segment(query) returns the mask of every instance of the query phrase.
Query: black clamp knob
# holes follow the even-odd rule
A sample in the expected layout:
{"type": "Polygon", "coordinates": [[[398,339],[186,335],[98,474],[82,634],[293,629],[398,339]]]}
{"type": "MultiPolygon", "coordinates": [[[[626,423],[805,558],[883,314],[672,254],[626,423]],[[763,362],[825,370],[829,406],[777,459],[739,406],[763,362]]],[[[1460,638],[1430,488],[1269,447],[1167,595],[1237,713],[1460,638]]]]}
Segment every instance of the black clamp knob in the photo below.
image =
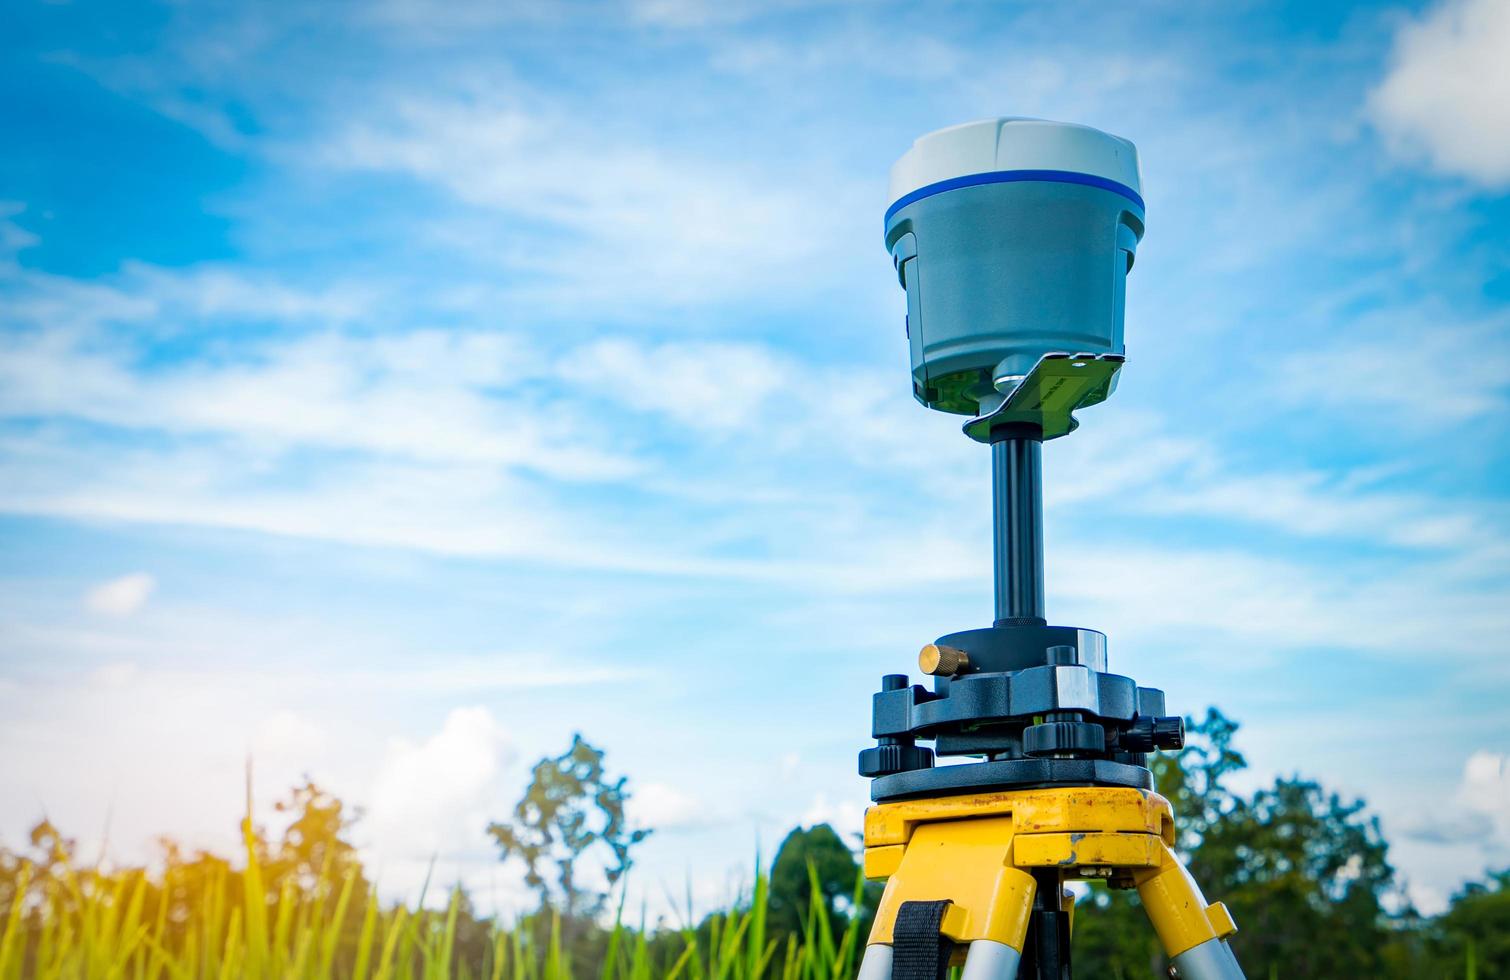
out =
{"type": "Polygon", "coordinates": [[[1125,751],[1143,753],[1164,749],[1177,750],[1184,747],[1185,737],[1183,718],[1176,716],[1165,716],[1159,717],[1139,716],[1130,728],[1121,733],[1118,746],[1125,751]]]}
{"type": "Polygon", "coordinates": [[[1101,725],[1087,722],[1056,721],[1030,726],[1023,731],[1023,752],[1029,756],[1045,756],[1063,753],[1100,753],[1105,751],[1105,731],[1101,725]]]}
{"type": "MultiPolygon", "coordinates": [[[[860,751],[858,759],[858,770],[861,777],[870,778],[934,767],[934,753],[929,749],[918,747],[911,736],[899,735],[881,735],[876,746],[860,751]]],[[[902,719],[906,717],[906,707],[911,701],[911,695],[904,695],[908,686],[908,677],[904,674],[889,674],[882,677],[882,693],[876,696],[876,719],[879,726],[883,711],[888,706],[887,698],[902,697],[901,701],[889,705],[892,709],[900,709],[902,719]]],[[[901,722],[903,730],[906,722],[901,722]]]]}
{"type": "Polygon", "coordinates": [[[858,761],[859,776],[873,778],[908,771],[933,768],[934,762],[933,751],[913,744],[900,744],[891,739],[882,744],[860,751],[858,761]]]}

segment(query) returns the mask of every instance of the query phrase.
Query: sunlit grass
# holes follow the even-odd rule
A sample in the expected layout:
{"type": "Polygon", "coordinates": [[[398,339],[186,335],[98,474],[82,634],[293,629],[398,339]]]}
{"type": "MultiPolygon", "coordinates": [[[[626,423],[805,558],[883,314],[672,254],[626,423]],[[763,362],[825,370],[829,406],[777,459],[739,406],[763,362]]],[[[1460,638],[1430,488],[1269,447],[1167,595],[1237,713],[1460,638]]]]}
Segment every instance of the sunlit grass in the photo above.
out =
{"type": "MultiPolygon", "coordinates": [[[[444,910],[425,909],[423,894],[414,907],[383,907],[370,888],[360,909],[352,908],[360,874],[355,867],[334,873],[328,864],[313,881],[297,885],[291,875],[276,886],[267,885],[251,820],[243,821],[245,868],[238,874],[223,863],[210,865],[185,891],[171,862],[157,882],[138,869],[117,873],[72,867],[60,847],[46,875],[23,863],[0,937],[0,980],[327,980],[436,980],[455,977],[471,980],[591,980],[571,962],[558,919],[541,929],[491,926],[481,970],[455,956],[463,894],[456,889],[444,910]]],[[[768,936],[769,880],[758,868],[752,893],[732,909],[668,935],[625,925],[622,908],[608,932],[606,956],[596,980],[834,980],[855,975],[861,942],[857,921],[850,922],[837,943],[824,902],[810,902],[801,936],[768,936]]],[[[812,894],[821,894],[814,876],[812,894]]]]}
{"type": "MultiPolygon", "coordinates": [[[[445,909],[425,909],[423,893],[415,906],[383,906],[371,889],[354,909],[360,874],[355,866],[335,875],[328,867],[301,888],[288,876],[275,888],[266,887],[256,839],[246,822],[245,867],[239,874],[221,861],[196,881],[187,910],[174,876],[183,872],[170,864],[159,881],[136,869],[116,873],[71,867],[59,850],[46,875],[24,862],[14,882],[13,898],[0,926],[0,980],[400,980],[771,980],[839,980],[854,977],[863,948],[858,918],[852,918],[837,938],[824,901],[808,902],[801,934],[768,935],[769,879],[758,870],[751,893],[731,909],[669,933],[625,925],[622,905],[607,933],[602,966],[589,973],[575,965],[562,939],[562,922],[550,919],[542,928],[490,926],[482,963],[463,963],[456,954],[462,891],[453,889],[445,909]]],[[[1478,977],[1480,963],[1471,943],[1464,963],[1442,965],[1440,976],[1478,977]]],[[[809,866],[811,894],[822,894],[815,870],[809,866]]],[[[861,903],[861,880],[850,907],[861,903]]]]}

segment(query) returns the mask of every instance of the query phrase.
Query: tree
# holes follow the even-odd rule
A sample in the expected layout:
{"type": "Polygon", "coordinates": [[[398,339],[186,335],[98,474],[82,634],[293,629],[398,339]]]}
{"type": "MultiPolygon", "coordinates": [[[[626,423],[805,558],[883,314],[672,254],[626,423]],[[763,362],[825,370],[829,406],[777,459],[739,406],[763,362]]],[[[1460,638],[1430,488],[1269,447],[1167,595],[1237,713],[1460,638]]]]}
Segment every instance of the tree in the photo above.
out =
{"type": "Polygon", "coordinates": [[[1404,905],[1377,818],[1366,815],[1363,801],[1345,800],[1308,779],[1282,779],[1242,800],[1220,822],[1208,828],[1197,854],[1195,873],[1209,894],[1226,902],[1241,928],[1232,945],[1249,971],[1261,976],[1267,971],[1283,976],[1382,976],[1385,972],[1382,954],[1392,937],[1385,905],[1390,898],[1404,905]]]}
{"type": "Polygon", "coordinates": [[[1187,745],[1180,753],[1156,753],[1151,760],[1155,784],[1159,793],[1169,800],[1176,816],[1178,836],[1175,847],[1187,859],[1198,848],[1210,828],[1220,824],[1238,803],[1226,784],[1227,777],[1247,767],[1246,758],[1234,748],[1233,741],[1239,725],[1214,707],[1208,707],[1205,718],[1198,722],[1186,719],[1187,745]]]}
{"type": "MultiPolygon", "coordinates": [[[[1207,832],[1235,808],[1236,799],[1226,786],[1227,778],[1247,765],[1232,744],[1238,725],[1213,707],[1202,720],[1187,719],[1187,746],[1181,753],[1160,753],[1151,759],[1157,789],[1170,801],[1175,813],[1178,832],[1176,847],[1184,859],[1198,865],[1200,859],[1194,856],[1207,832]]],[[[1095,887],[1077,903],[1073,934],[1073,956],[1077,974],[1113,978],[1166,976],[1167,960],[1135,891],[1095,887]]]]}
{"type": "MultiPolygon", "coordinates": [[[[1367,815],[1362,801],[1347,801],[1306,779],[1283,779],[1246,797],[1229,790],[1226,779],[1247,765],[1232,743],[1239,726],[1212,708],[1202,722],[1187,721],[1191,744],[1180,754],[1160,755],[1154,762],[1157,789],[1172,801],[1179,830],[1177,845],[1209,900],[1223,900],[1240,926],[1232,944],[1249,976],[1379,977],[1415,975],[1396,966],[1410,960],[1408,904],[1399,890],[1377,819],[1367,815]],[[1387,909],[1393,904],[1407,911],[1392,918],[1387,909]]],[[[1075,918],[1076,972],[1113,977],[1161,977],[1167,965],[1134,892],[1094,890],[1075,918]]]]}
{"type": "Polygon", "coordinates": [[[339,881],[348,870],[361,871],[356,850],[345,836],[360,817],[360,812],[351,810],[339,799],[306,777],[304,783],[293,787],[287,799],[275,803],[276,811],[295,815],[276,848],[267,857],[269,880],[278,881],[285,875],[293,875],[300,888],[308,891],[323,874],[328,880],[339,881]]]}
{"type": "Polygon", "coordinates": [[[500,849],[503,861],[515,856],[526,864],[526,883],[539,894],[541,910],[553,907],[569,920],[589,918],[601,912],[609,891],[631,867],[631,850],[650,834],[650,829],[630,829],[624,810],[629,797],[626,777],[611,780],[604,771],[604,753],[575,733],[570,748],[560,756],[543,758],[533,767],[531,783],[514,809],[512,821],[490,823],[488,830],[500,849]],[[606,887],[586,886],[581,878],[579,862],[588,851],[607,852],[608,861],[603,868],[606,887]]]}
{"type": "Polygon", "coordinates": [[[1510,868],[1490,875],[1486,881],[1468,884],[1454,896],[1450,908],[1436,922],[1431,944],[1437,961],[1458,968],[1458,975],[1472,975],[1474,970],[1479,980],[1507,980],[1510,976],[1510,868]]]}
{"type": "Polygon", "coordinates": [[[813,898],[812,879],[816,877],[822,900],[836,934],[841,933],[853,910],[845,905],[854,892],[859,872],[854,854],[828,823],[821,823],[807,829],[795,827],[781,843],[771,869],[768,920],[772,933],[802,934],[810,902],[813,898]]]}
{"type": "Polygon", "coordinates": [[[269,896],[278,895],[285,881],[290,881],[299,893],[322,904],[326,915],[335,915],[348,876],[351,880],[345,917],[336,927],[347,942],[355,943],[362,924],[362,913],[372,886],[366,877],[357,851],[348,836],[361,814],[306,776],[303,783],[293,786],[285,798],[274,803],[275,811],[293,816],[275,846],[269,841],[264,843],[263,875],[269,896]]]}

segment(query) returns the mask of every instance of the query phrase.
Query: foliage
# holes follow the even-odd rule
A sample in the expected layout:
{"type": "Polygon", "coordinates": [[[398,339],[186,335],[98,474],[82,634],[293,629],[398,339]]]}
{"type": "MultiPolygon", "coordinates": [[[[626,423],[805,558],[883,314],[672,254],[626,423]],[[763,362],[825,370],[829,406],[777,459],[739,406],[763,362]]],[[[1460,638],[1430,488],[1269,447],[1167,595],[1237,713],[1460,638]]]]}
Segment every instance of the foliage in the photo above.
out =
{"type": "Polygon", "coordinates": [[[819,824],[808,829],[794,828],[780,845],[770,873],[771,883],[770,913],[772,926],[779,931],[790,932],[800,931],[813,895],[818,894],[826,913],[835,924],[841,927],[846,923],[846,916],[841,904],[852,892],[859,869],[854,853],[828,824],[819,824]]]}
{"type": "Polygon", "coordinates": [[[1187,857],[1198,849],[1210,829],[1220,826],[1240,802],[1228,788],[1227,778],[1247,767],[1246,759],[1232,744],[1239,725],[1212,706],[1200,722],[1187,718],[1187,745],[1179,753],[1156,753],[1151,760],[1155,783],[1160,794],[1169,800],[1177,816],[1177,849],[1187,857]]]}
{"type": "Polygon", "coordinates": [[[541,759],[533,768],[531,782],[514,810],[512,823],[490,823],[488,830],[498,844],[502,858],[519,857],[526,865],[526,883],[539,894],[541,910],[554,907],[569,919],[589,918],[601,914],[609,891],[631,867],[631,849],[649,835],[649,829],[630,829],[623,810],[629,797],[625,776],[611,781],[603,766],[604,753],[576,734],[569,749],[560,756],[541,759]],[[605,866],[606,889],[585,888],[579,877],[579,859],[597,844],[608,851],[612,861],[605,866]]]}
{"type": "Polygon", "coordinates": [[[294,815],[277,847],[264,852],[262,862],[271,881],[280,882],[284,876],[296,876],[300,884],[308,888],[323,871],[341,875],[350,869],[361,870],[356,851],[345,836],[359,816],[348,811],[343,802],[306,778],[304,783],[292,789],[288,799],[275,802],[275,811],[294,815]]]}
{"type": "MultiPolygon", "coordinates": [[[[1191,744],[1181,754],[1160,756],[1155,764],[1157,786],[1172,802],[1180,829],[1179,848],[1209,899],[1222,899],[1241,927],[1232,944],[1249,977],[1406,977],[1465,976],[1464,949],[1493,946],[1489,927],[1454,909],[1434,929],[1440,930],[1458,914],[1465,924],[1455,945],[1444,936],[1428,943],[1433,933],[1411,909],[1395,877],[1377,818],[1367,816],[1363,802],[1345,800],[1307,779],[1282,779],[1247,796],[1233,792],[1226,781],[1246,764],[1232,744],[1238,726],[1213,708],[1201,722],[1187,721],[1191,744]]],[[[1078,906],[1075,927],[1075,968],[1088,976],[1165,977],[1167,964],[1134,892],[1095,890],[1078,906]]],[[[1510,930],[1510,902],[1486,919],[1510,930]]],[[[1494,976],[1479,960],[1478,977],[1494,976]]]]}
{"type": "Polygon", "coordinates": [[[1383,976],[1385,951],[1393,937],[1385,902],[1405,903],[1394,877],[1377,819],[1364,816],[1362,802],[1345,801],[1307,780],[1282,779],[1238,804],[1220,824],[1210,829],[1194,859],[1204,887],[1216,896],[1231,896],[1227,903],[1243,929],[1232,943],[1241,960],[1261,977],[1265,970],[1284,976],[1383,976]]]}
{"type": "Polygon", "coordinates": [[[1479,980],[1510,980],[1510,868],[1488,876],[1488,880],[1469,884],[1455,895],[1449,910],[1433,924],[1431,943],[1435,961],[1471,964],[1479,980]]]}
{"type": "Polygon", "coordinates": [[[827,823],[805,828],[794,828],[780,845],[770,873],[770,927],[777,934],[805,934],[815,917],[832,941],[843,944],[852,933],[861,947],[869,932],[882,889],[882,882],[865,882],[854,852],[827,823]]]}
{"type": "MultiPolygon", "coordinates": [[[[1152,758],[1156,786],[1174,808],[1178,833],[1177,850],[1201,872],[1199,857],[1192,860],[1207,833],[1219,825],[1238,806],[1238,798],[1226,787],[1227,778],[1247,765],[1232,743],[1238,725],[1213,708],[1200,723],[1187,718],[1187,746],[1179,754],[1161,753],[1152,758]]],[[[1134,891],[1097,888],[1077,903],[1073,934],[1073,959],[1077,973],[1114,979],[1167,976],[1167,960],[1134,891]]],[[[1230,902],[1230,896],[1213,890],[1212,895],[1230,902]]],[[[1263,977],[1249,966],[1248,973],[1263,977]]]]}

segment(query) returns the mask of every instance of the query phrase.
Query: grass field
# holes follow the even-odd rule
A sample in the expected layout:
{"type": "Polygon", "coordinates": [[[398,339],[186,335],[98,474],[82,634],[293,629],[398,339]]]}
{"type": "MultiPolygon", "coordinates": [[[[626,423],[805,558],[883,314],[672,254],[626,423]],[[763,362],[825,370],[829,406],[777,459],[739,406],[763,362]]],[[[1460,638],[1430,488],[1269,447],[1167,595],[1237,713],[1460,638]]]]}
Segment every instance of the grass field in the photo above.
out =
{"type": "MultiPolygon", "coordinates": [[[[452,890],[444,908],[428,908],[423,892],[412,906],[382,904],[347,843],[294,862],[272,850],[244,819],[240,858],[234,862],[203,853],[189,859],[172,849],[160,870],[90,868],[70,857],[73,848],[54,832],[34,834],[30,862],[0,848],[0,980],[408,980],[440,978],[487,980],[838,980],[855,976],[864,939],[859,917],[835,920],[823,900],[780,906],[758,859],[753,887],[727,909],[680,928],[648,928],[619,912],[603,922],[535,915],[507,925],[476,916],[462,891],[452,890]]],[[[1423,947],[1388,975],[1437,980],[1488,980],[1510,974],[1469,937],[1457,950],[1423,947]]],[[[1146,923],[1136,907],[1129,918],[1087,902],[1076,941],[1090,955],[1108,936],[1145,935],[1146,923]]],[[[1087,975],[1123,978],[1150,976],[1147,957],[1120,957],[1096,970],[1091,955],[1087,975]]],[[[1322,974],[1285,970],[1256,956],[1248,974],[1255,978],[1322,974]]],[[[822,893],[817,874],[808,864],[809,895],[822,893]]],[[[864,881],[859,881],[848,907],[861,907],[864,881]]]]}
{"type": "MultiPolygon", "coordinates": [[[[171,865],[156,882],[140,870],[114,874],[55,861],[41,874],[29,863],[19,867],[0,939],[0,980],[273,980],[389,980],[395,978],[494,980],[561,980],[589,976],[575,967],[562,941],[559,920],[535,929],[489,925],[480,970],[456,957],[462,893],[454,890],[446,910],[426,910],[422,895],[415,907],[382,906],[370,888],[359,889],[356,869],[333,875],[328,866],[308,882],[285,876],[279,886],[266,885],[255,836],[247,822],[244,870],[217,863],[179,882],[171,865]],[[352,901],[359,890],[365,894],[359,914],[352,901]]],[[[657,933],[624,924],[623,909],[609,930],[599,980],[756,980],[831,980],[854,975],[859,947],[858,922],[852,922],[835,938],[823,902],[810,903],[803,933],[780,942],[766,933],[769,891],[765,876],[758,873],[752,893],[733,909],[704,921],[700,928],[657,933]]]]}

